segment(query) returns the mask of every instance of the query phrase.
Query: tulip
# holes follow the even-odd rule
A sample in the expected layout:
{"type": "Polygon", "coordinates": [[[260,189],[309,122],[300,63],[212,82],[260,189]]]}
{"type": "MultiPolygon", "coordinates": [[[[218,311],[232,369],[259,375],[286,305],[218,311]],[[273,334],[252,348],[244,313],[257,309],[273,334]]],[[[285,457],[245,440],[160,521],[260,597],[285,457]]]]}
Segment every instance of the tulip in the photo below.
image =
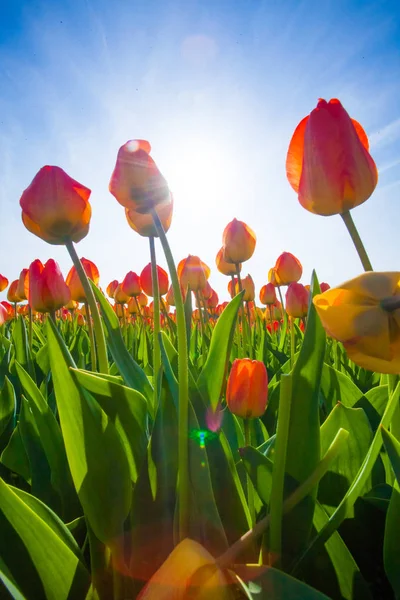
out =
{"type": "Polygon", "coordinates": [[[306,316],[308,312],[309,296],[309,291],[302,284],[294,282],[289,285],[286,294],[286,311],[290,317],[295,318],[301,318],[306,316]]]}
{"type": "Polygon", "coordinates": [[[6,308],[4,307],[2,303],[0,303],[0,326],[4,324],[8,319],[8,312],[6,308]]]}
{"type": "MultiPolygon", "coordinates": [[[[151,214],[139,212],[135,210],[126,208],[125,210],[126,218],[130,227],[140,235],[144,237],[159,237],[151,214]]],[[[171,224],[173,211],[173,197],[170,193],[170,201],[165,204],[156,205],[155,210],[159,217],[165,233],[169,230],[171,224]]]]}
{"type": "Polygon", "coordinates": [[[366,201],[372,194],[377,184],[378,177],[376,165],[370,155],[368,138],[360,124],[349,117],[339,100],[333,99],[328,102],[320,99],[315,109],[299,123],[294,133],[289,146],[286,163],[287,176],[290,184],[297,193],[300,204],[310,212],[326,216],[344,213],[366,201]]]}
{"type": "MultiPolygon", "coordinates": [[[[224,260],[224,246],[218,252],[216,258],[216,264],[217,268],[222,274],[230,276],[237,274],[237,267],[234,263],[228,262],[224,260]]],[[[238,267],[240,273],[242,266],[239,262],[238,267]]]]}
{"type": "Polygon", "coordinates": [[[114,299],[117,305],[118,304],[124,304],[128,302],[129,300],[129,296],[124,292],[122,288],[122,284],[119,284],[116,289],[114,295],[114,299]]]}
{"type": "Polygon", "coordinates": [[[330,286],[329,284],[325,282],[321,282],[320,284],[320,288],[321,292],[322,293],[328,290],[329,288],[330,290],[330,286]]]}
{"type": "Polygon", "coordinates": [[[143,308],[147,306],[148,302],[148,298],[144,292],[141,292],[137,298],[139,305],[139,306],[143,308]]]}
{"type": "MultiPolygon", "coordinates": [[[[149,296],[153,296],[152,274],[151,271],[151,262],[142,270],[140,277],[140,284],[143,291],[149,296]]],[[[157,276],[159,288],[159,295],[161,296],[165,295],[168,291],[169,283],[168,279],[168,275],[165,270],[158,266],[157,267],[157,276]]]]}
{"type": "Polygon", "coordinates": [[[121,205],[140,213],[148,213],[158,205],[171,202],[170,193],[167,183],[150,155],[151,147],[148,141],[142,140],[129,140],[119,150],[115,167],[110,180],[109,190],[121,205]]]}
{"type": "Polygon", "coordinates": [[[229,294],[232,299],[236,296],[239,291],[238,284],[238,279],[235,277],[233,277],[229,282],[227,287],[228,291],[229,294]]]}
{"type": "Polygon", "coordinates": [[[129,314],[133,314],[135,315],[139,313],[139,309],[138,307],[137,300],[135,297],[131,297],[128,302],[127,306],[127,310],[129,314]]]}
{"type": "Polygon", "coordinates": [[[223,247],[224,251],[223,256],[224,261],[237,264],[248,260],[254,253],[256,242],[256,235],[248,225],[234,218],[226,227],[223,233],[223,247]]]}
{"type": "MultiPolygon", "coordinates": [[[[71,298],[78,302],[85,302],[87,301],[85,293],[77,272],[74,265],[70,270],[66,278],[66,282],[70,289],[71,293],[71,298]]],[[[98,285],[99,279],[99,272],[97,266],[91,261],[82,257],[80,261],[86,273],[87,277],[95,283],[95,285],[98,285]]]]}
{"type": "Polygon", "coordinates": [[[20,299],[21,300],[27,300],[29,296],[29,269],[25,268],[21,271],[16,292],[20,299]]]}
{"type": "Polygon", "coordinates": [[[77,309],[79,305],[78,302],[75,301],[71,299],[69,302],[64,305],[67,310],[72,311],[76,310],[77,309]]]}
{"type": "Polygon", "coordinates": [[[294,282],[298,282],[302,275],[302,266],[299,260],[292,254],[287,252],[283,252],[278,258],[275,265],[274,270],[274,274],[278,286],[290,285],[289,284],[294,282]]]}
{"type": "Polygon", "coordinates": [[[0,274],[0,292],[4,291],[8,286],[9,282],[7,278],[0,274]]]}
{"type": "Polygon", "coordinates": [[[244,418],[253,418],[262,416],[266,409],[268,394],[268,377],[266,368],[263,362],[245,358],[243,359],[235,359],[228,379],[226,395],[226,400],[229,410],[237,416],[244,418]]]}
{"type": "Polygon", "coordinates": [[[113,299],[114,297],[115,291],[117,288],[119,284],[118,280],[114,280],[110,282],[106,288],[106,292],[109,297],[109,298],[113,299]]]}
{"type": "Polygon", "coordinates": [[[175,547],[162,565],[154,574],[139,594],[138,600],[184,600],[190,597],[199,600],[234,600],[236,594],[230,584],[230,580],[222,570],[218,568],[215,560],[209,552],[196,541],[186,538],[175,547]]]}
{"type": "Polygon", "coordinates": [[[84,314],[78,314],[77,319],[77,324],[80,326],[84,326],[85,324],[85,319],[83,315],[84,314]]]}
{"type": "Polygon", "coordinates": [[[189,255],[187,258],[180,261],[177,267],[177,272],[181,287],[184,289],[188,289],[198,293],[201,290],[206,286],[208,277],[210,276],[210,270],[208,266],[200,260],[200,257],[189,255]]]}
{"type": "Polygon", "coordinates": [[[342,342],[350,359],[363,368],[382,373],[395,374],[400,373],[400,272],[367,272],[335,288],[330,289],[323,293],[315,296],[313,301],[323,326],[330,336],[342,342]]]}
{"type": "Polygon", "coordinates": [[[214,309],[218,306],[218,304],[219,300],[218,295],[215,290],[212,290],[212,294],[207,299],[207,308],[214,309]]]}
{"type": "Polygon", "coordinates": [[[200,290],[200,293],[203,299],[207,300],[212,294],[213,292],[212,288],[209,282],[207,280],[206,283],[205,287],[200,290]]]}
{"type": "Polygon", "coordinates": [[[18,286],[19,284],[19,280],[17,279],[12,282],[9,287],[7,293],[7,298],[9,302],[14,304],[20,302],[20,298],[17,293],[18,286]]]}
{"type": "Polygon", "coordinates": [[[280,284],[279,284],[277,279],[275,267],[274,267],[270,269],[269,268],[268,277],[268,281],[275,287],[279,287],[280,284]]]}
{"type": "Polygon", "coordinates": [[[261,288],[259,296],[260,300],[261,303],[265,305],[270,305],[275,303],[277,299],[276,296],[275,287],[272,283],[268,283],[261,288]]]}
{"type": "Polygon", "coordinates": [[[53,259],[49,259],[44,266],[38,258],[30,264],[29,271],[29,279],[30,283],[29,290],[29,304],[33,310],[43,313],[53,312],[65,305],[70,301],[70,290],[65,282],[59,267],[53,259]]]}
{"type": "Polygon", "coordinates": [[[141,292],[140,278],[137,274],[130,270],[126,275],[121,285],[123,291],[126,295],[130,297],[135,296],[139,296],[141,292]]]}
{"type": "Polygon", "coordinates": [[[44,166],[37,174],[31,183],[21,196],[20,203],[22,210],[22,220],[27,229],[50,244],[60,245],[70,242],[78,242],[87,235],[91,216],[91,207],[89,201],[91,190],[82,185],[67,175],[61,168],[54,166],[44,166]]]}
{"type": "MultiPolygon", "coordinates": [[[[252,275],[247,275],[246,277],[242,279],[242,288],[244,291],[243,301],[247,302],[251,302],[254,301],[255,297],[255,287],[254,282],[251,276],[252,275]]],[[[236,290],[237,294],[239,292],[238,288],[237,286],[236,290]]]]}

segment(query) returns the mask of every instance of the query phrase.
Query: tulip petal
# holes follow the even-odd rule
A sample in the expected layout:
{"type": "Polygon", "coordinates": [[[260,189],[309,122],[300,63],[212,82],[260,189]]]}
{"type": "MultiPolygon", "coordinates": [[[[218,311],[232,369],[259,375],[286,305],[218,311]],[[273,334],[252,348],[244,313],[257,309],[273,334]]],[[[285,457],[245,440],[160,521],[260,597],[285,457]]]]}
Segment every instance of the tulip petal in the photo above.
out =
{"type": "Polygon", "coordinates": [[[304,145],[304,139],[307,122],[308,122],[310,116],[307,116],[301,120],[290,141],[286,162],[286,171],[289,182],[293,189],[297,192],[299,191],[299,187],[303,165],[304,145]]]}

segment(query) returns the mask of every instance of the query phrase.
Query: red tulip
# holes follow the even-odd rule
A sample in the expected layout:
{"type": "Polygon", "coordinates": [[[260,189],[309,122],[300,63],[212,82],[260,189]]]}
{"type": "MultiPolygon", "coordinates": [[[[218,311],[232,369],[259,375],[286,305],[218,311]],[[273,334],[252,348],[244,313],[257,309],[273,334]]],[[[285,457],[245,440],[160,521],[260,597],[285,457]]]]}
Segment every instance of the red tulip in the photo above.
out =
{"type": "Polygon", "coordinates": [[[137,274],[130,270],[126,275],[121,285],[123,291],[126,295],[130,297],[135,296],[139,296],[141,292],[140,278],[137,274]]]}
{"type": "Polygon", "coordinates": [[[21,271],[16,292],[20,299],[21,300],[27,300],[29,296],[29,269],[25,268],[21,271]]]}
{"type": "Polygon", "coordinates": [[[294,282],[289,285],[286,294],[286,311],[290,317],[295,318],[300,318],[306,316],[308,312],[309,295],[309,291],[302,284],[294,282]]]}
{"type": "Polygon", "coordinates": [[[240,263],[250,259],[254,252],[256,243],[256,236],[252,229],[247,224],[236,219],[233,219],[226,227],[223,233],[223,247],[224,249],[223,260],[229,263],[240,263]]]}
{"type": "Polygon", "coordinates": [[[369,147],[368,139],[361,125],[350,117],[338,99],[331,99],[328,104],[325,100],[320,99],[315,109],[299,123],[294,133],[289,146],[286,164],[287,176],[290,184],[297,193],[300,204],[311,212],[326,216],[343,213],[365,202],[373,192],[377,184],[378,176],[376,166],[368,151],[369,147]]]}
{"type": "MultiPolygon", "coordinates": [[[[140,282],[142,290],[149,296],[153,296],[152,276],[151,269],[151,262],[142,270],[140,277],[140,282]]],[[[168,279],[168,275],[165,270],[158,266],[157,267],[157,276],[159,288],[159,292],[160,296],[165,295],[168,291],[169,283],[168,279]]]]}
{"type": "Polygon", "coordinates": [[[8,286],[9,281],[8,280],[7,278],[0,274],[0,292],[4,291],[8,286]]]}
{"type": "Polygon", "coordinates": [[[8,301],[15,304],[21,300],[18,295],[17,292],[19,282],[18,278],[17,280],[15,280],[11,283],[7,292],[7,297],[8,301]]]}
{"type": "Polygon", "coordinates": [[[301,264],[299,260],[292,254],[288,252],[283,252],[278,258],[275,265],[274,269],[274,273],[276,281],[278,286],[284,286],[297,281],[301,278],[303,269],[301,264]]]}
{"type": "Polygon", "coordinates": [[[30,283],[29,290],[29,304],[33,310],[43,313],[48,312],[52,312],[67,304],[70,300],[70,290],[65,282],[59,267],[53,259],[49,259],[44,266],[38,258],[29,266],[29,279],[30,283]]]}
{"type": "Polygon", "coordinates": [[[114,297],[115,291],[117,288],[119,284],[118,280],[114,280],[110,282],[106,288],[106,292],[109,297],[109,298],[113,299],[114,297]]]}
{"type": "Polygon", "coordinates": [[[272,283],[268,283],[261,288],[259,296],[261,304],[268,305],[273,304],[275,303],[277,298],[276,297],[275,287],[272,283]]]}

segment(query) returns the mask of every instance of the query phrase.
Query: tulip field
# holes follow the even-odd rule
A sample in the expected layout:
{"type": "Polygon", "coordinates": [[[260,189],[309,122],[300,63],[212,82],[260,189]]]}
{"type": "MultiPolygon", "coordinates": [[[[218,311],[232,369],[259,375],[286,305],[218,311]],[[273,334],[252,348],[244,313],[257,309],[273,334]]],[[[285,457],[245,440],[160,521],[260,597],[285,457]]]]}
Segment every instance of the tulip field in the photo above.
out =
{"type": "Polygon", "coordinates": [[[288,145],[286,175],[304,209],[323,216],[340,215],[360,258],[360,275],[333,289],[313,272],[311,281],[304,281],[301,258],[285,251],[265,273],[265,285],[257,291],[250,275],[241,277],[242,265],[253,256],[258,234],[237,218],[227,223],[212,269],[226,280],[227,296],[221,300],[208,283],[211,269],[198,256],[176,257],[167,233],[173,217],[173,193],[152,157],[149,141],[132,139],[120,147],[108,190],[125,210],[128,228],[149,240],[149,256],[140,273],[130,271],[122,281],[102,282],[95,262],[78,256],[77,244],[89,233],[91,215],[90,190],[56,166],[43,166],[20,197],[24,227],[49,245],[63,245],[71,258],[71,268],[65,279],[56,261],[26,258],[27,266],[21,273],[0,274],[0,290],[8,295],[0,305],[0,598],[20,600],[302,600],[400,599],[400,272],[374,272],[350,211],[371,197],[379,178],[363,127],[349,116],[338,100],[322,101],[298,125],[288,145]],[[155,238],[159,239],[169,272],[157,265],[155,238]]]}

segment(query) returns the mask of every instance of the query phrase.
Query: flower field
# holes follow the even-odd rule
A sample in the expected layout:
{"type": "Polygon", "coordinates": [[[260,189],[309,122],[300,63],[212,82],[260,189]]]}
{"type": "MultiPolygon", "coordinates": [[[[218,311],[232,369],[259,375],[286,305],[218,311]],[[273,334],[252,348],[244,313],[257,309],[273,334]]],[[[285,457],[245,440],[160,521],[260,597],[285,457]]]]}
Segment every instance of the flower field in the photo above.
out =
{"type": "Polygon", "coordinates": [[[65,278],[55,260],[34,260],[14,281],[0,274],[0,291],[7,292],[7,301],[0,302],[0,598],[20,600],[203,600],[400,599],[400,272],[375,272],[350,211],[370,198],[379,177],[363,127],[348,115],[339,100],[319,101],[316,108],[300,122],[288,144],[286,175],[304,209],[323,216],[340,215],[360,258],[360,276],[332,289],[313,272],[312,281],[302,283],[302,260],[285,251],[266,272],[265,285],[257,291],[250,275],[242,276],[242,265],[252,257],[258,240],[255,231],[235,218],[226,225],[213,269],[226,279],[228,302],[220,300],[209,284],[210,267],[193,254],[176,262],[167,234],[173,217],[173,195],[151,155],[150,142],[130,139],[119,151],[108,189],[125,210],[128,227],[149,240],[149,260],[140,273],[131,272],[101,288],[97,264],[78,256],[76,245],[88,234],[91,219],[90,190],[56,166],[44,166],[20,196],[24,227],[50,245],[64,245],[73,265],[65,278]],[[159,239],[168,267],[168,273],[157,264],[155,237],[159,239]]]}

